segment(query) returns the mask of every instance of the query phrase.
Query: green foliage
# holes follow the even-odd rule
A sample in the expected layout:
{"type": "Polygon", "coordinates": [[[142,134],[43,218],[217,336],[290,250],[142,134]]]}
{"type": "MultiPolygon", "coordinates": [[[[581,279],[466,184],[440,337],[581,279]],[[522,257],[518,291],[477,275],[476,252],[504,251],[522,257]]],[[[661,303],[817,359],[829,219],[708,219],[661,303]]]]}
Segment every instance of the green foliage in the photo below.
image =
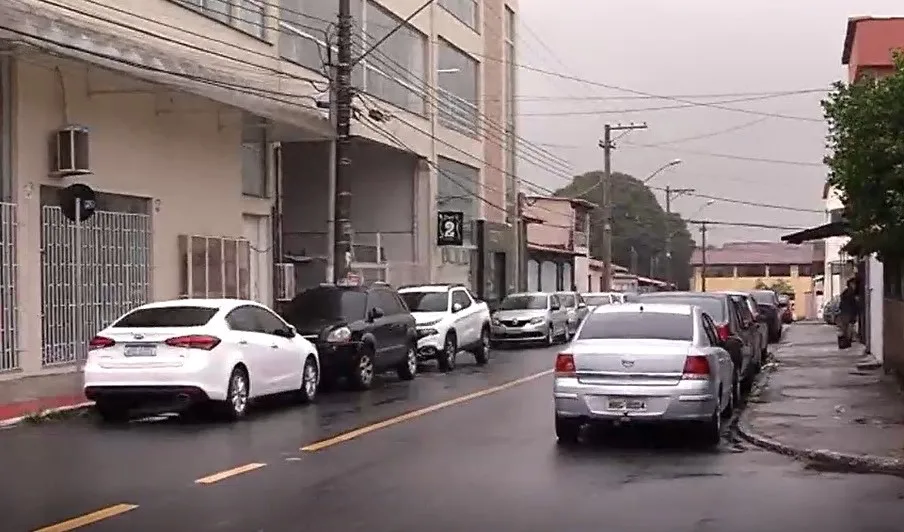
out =
{"type": "Polygon", "coordinates": [[[877,79],[868,76],[851,84],[836,83],[833,90],[822,103],[829,129],[827,147],[830,154],[824,159],[829,168],[829,183],[837,188],[843,202],[852,237],[848,250],[863,255],[876,252],[881,260],[904,258],[904,246],[899,245],[904,239],[904,54],[895,53],[895,67],[890,76],[877,79]]]}
{"type": "Polygon", "coordinates": [[[770,285],[765,282],[761,279],[757,279],[754,288],[758,290],[772,290],[779,294],[790,295],[794,295],[794,289],[789,282],[783,279],[779,279],[775,281],[770,285]]]}
{"type": "Polygon", "coordinates": [[[769,286],[761,279],[757,279],[757,280],[754,287],[756,290],[768,290],[769,286]]]}
{"type": "MultiPolygon", "coordinates": [[[[689,263],[695,244],[683,219],[675,213],[668,217],[650,189],[635,177],[614,171],[611,185],[613,205],[613,230],[612,247],[614,263],[627,267],[637,264],[637,274],[663,279],[668,271],[665,250],[666,234],[672,233],[672,277],[680,289],[687,289],[692,270],[689,263]]],[[[578,193],[592,189],[579,197],[599,205],[603,204],[602,187],[596,186],[601,177],[602,172],[589,172],[575,177],[570,185],[557,191],[556,196],[573,197],[578,193]]],[[[601,257],[603,246],[603,220],[601,207],[591,212],[590,249],[592,256],[601,257]]]]}

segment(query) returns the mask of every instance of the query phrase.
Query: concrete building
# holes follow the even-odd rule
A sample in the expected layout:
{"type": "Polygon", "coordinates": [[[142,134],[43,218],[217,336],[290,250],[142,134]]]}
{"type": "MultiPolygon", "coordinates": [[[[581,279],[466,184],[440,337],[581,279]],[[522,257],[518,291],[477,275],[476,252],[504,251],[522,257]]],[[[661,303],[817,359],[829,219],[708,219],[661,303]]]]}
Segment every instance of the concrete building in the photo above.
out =
{"type": "MultiPolygon", "coordinates": [[[[0,149],[0,382],[36,375],[70,374],[92,333],[129,308],[147,301],[178,297],[246,297],[272,304],[292,296],[298,286],[328,279],[331,262],[330,141],[334,131],[320,102],[329,102],[323,63],[328,51],[324,30],[335,17],[337,0],[319,2],[238,0],[218,5],[190,0],[60,0],[59,7],[37,0],[9,0],[0,4],[0,74],[0,149]],[[97,192],[96,214],[78,227],[63,216],[61,190],[74,183],[87,184],[97,192]]],[[[514,200],[517,194],[514,136],[514,0],[441,0],[395,34],[357,67],[354,81],[360,90],[353,130],[353,218],[357,271],[396,282],[461,281],[487,286],[487,256],[509,271],[504,291],[517,284],[514,200]],[[436,247],[436,210],[462,210],[472,229],[464,246],[456,249],[436,247]]],[[[358,54],[363,40],[377,40],[420,5],[414,0],[352,1],[358,54]]],[[[0,403],[11,399],[0,387],[0,403]]]]}
{"type": "Polygon", "coordinates": [[[904,17],[866,17],[853,17],[848,20],[847,28],[842,51],[842,64],[848,67],[848,80],[853,81],[865,75],[880,76],[890,73],[893,69],[892,50],[901,49],[904,44],[904,17]]]}
{"type": "Polygon", "coordinates": [[[528,223],[527,232],[527,247],[526,288],[531,291],[571,290],[573,286],[585,293],[592,284],[591,260],[589,252],[590,227],[589,214],[596,204],[581,199],[540,196],[527,196],[523,210],[528,223]]]}

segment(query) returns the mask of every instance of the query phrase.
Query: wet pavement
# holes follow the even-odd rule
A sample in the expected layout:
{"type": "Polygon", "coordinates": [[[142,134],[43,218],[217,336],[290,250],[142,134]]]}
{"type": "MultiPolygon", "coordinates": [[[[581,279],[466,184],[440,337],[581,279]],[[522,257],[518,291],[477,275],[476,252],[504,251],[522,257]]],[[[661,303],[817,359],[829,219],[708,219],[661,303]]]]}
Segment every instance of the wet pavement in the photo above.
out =
{"type": "Polygon", "coordinates": [[[803,449],[824,449],[842,453],[866,454],[904,458],[904,396],[896,380],[879,369],[871,370],[856,369],[863,347],[838,350],[835,328],[824,324],[808,324],[790,327],[776,355],[776,366],[761,394],[748,407],[745,419],[752,430],[767,437],[791,446],[803,449]]]}
{"type": "Polygon", "coordinates": [[[171,420],[135,423],[123,428],[102,427],[89,419],[64,420],[0,431],[0,468],[7,486],[0,500],[3,531],[26,531],[101,510],[80,522],[90,531],[370,531],[430,530],[434,531],[493,530],[509,531],[736,532],[805,527],[822,532],[904,532],[904,480],[894,477],[831,474],[804,469],[799,463],[727,439],[719,450],[702,450],[678,431],[647,431],[591,434],[588,443],[570,450],[557,447],[552,430],[551,376],[545,374],[505,388],[507,383],[549,370],[556,348],[497,351],[484,369],[465,363],[449,376],[430,371],[409,384],[389,378],[368,394],[341,392],[323,396],[317,406],[301,407],[273,404],[243,423],[228,425],[171,420]],[[335,435],[414,411],[392,424],[335,440],[335,435]],[[300,447],[327,440],[317,452],[301,452],[300,447]],[[444,402],[446,407],[417,411],[444,402]]]}

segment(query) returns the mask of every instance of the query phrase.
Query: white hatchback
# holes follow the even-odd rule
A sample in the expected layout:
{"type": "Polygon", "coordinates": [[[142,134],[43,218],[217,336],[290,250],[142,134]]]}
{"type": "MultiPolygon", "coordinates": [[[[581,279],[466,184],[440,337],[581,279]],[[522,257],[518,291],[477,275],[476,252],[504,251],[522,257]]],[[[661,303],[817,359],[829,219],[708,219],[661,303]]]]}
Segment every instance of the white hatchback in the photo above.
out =
{"type": "Polygon", "coordinates": [[[84,393],[106,421],[125,421],[132,410],[181,411],[193,406],[215,403],[230,420],[245,416],[249,400],[257,397],[286,392],[296,392],[301,402],[310,402],[316,397],[320,375],[320,365],[316,348],[270,309],[256,302],[230,299],[181,299],[144,305],[125,314],[91,339],[84,371],[84,393]]]}

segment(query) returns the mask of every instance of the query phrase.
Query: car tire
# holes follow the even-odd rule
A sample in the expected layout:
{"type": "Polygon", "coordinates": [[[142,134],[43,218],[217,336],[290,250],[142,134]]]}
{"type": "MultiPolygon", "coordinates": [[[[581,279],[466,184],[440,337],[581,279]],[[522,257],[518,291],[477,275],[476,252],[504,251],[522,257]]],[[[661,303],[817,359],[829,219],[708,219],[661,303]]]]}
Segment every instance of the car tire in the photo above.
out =
{"type": "Polygon", "coordinates": [[[579,442],[581,426],[581,420],[557,416],[555,418],[555,430],[558,444],[563,445],[573,445],[579,442]]]}
{"type": "Polygon", "coordinates": [[[409,345],[406,352],[405,360],[402,361],[397,368],[397,375],[402,380],[409,381],[415,379],[417,372],[417,357],[415,345],[409,345]]]}
{"type": "Polygon", "coordinates": [[[224,418],[230,421],[238,421],[246,416],[248,407],[250,400],[250,381],[247,371],[241,367],[235,367],[230,375],[227,388],[226,399],[222,404],[222,410],[224,418]]]}
{"type": "Polygon", "coordinates": [[[447,372],[454,370],[456,363],[456,358],[458,350],[457,338],[454,332],[448,332],[444,341],[443,350],[439,355],[437,360],[440,371],[447,372]]]}
{"type": "Polygon", "coordinates": [[[476,364],[481,366],[487,364],[489,360],[489,353],[492,345],[490,340],[488,327],[484,326],[482,329],[479,343],[473,352],[476,364]]]}
{"type": "Polygon", "coordinates": [[[99,400],[95,402],[95,410],[103,423],[112,424],[121,424],[129,421],[130,413],[128,408],[116,402],[99,400]]]}
{"type": "Polygon", "coordinates": [[[375,371],[373,354],[373,350],[369,347],[363,347],[355,358],[355,362],[349,373],[348,379],[351,386],[357,390],[366,390],[372,388],[375,371]]]}
{"type": "Polygon", "coordinates": [[[721,441],[722,418],[717,408],[709,420],[703,422],[701,429],[701,439],[703,444],[708,447],[714,447],[719,445],[721,441]]]}
{"type": "Polygon", "coordinates": [[[306,358],[302,372],[302,380],[300,389],[298,391],[298,398],[300,403],[305,404],[312,403],[316,398],[319,386],[319,370],[315,357],[310,355],[306,358]]]}

